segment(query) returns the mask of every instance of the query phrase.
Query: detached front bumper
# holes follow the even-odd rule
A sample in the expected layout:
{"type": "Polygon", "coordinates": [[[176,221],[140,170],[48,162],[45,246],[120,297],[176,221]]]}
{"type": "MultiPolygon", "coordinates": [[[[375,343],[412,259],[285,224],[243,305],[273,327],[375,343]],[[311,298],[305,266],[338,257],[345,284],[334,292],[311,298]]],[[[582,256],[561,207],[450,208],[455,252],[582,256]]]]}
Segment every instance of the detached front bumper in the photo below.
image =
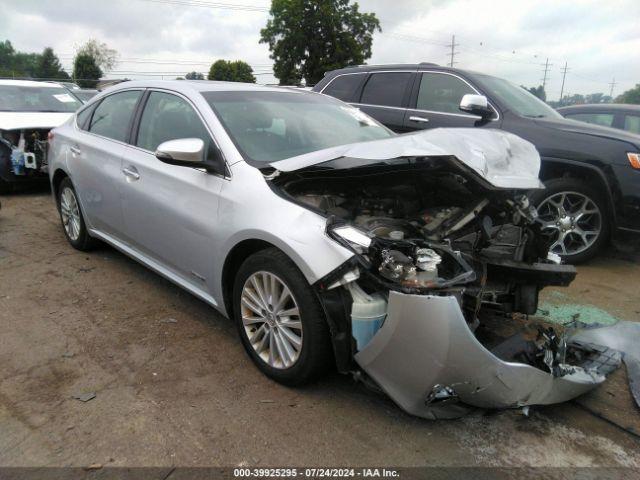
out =
{"type": "Polygon", "coordinates": [[[506,362],[495,356],[478,341],[466,323],[457,299],[452,296],[409,295],[391,291],[389,295],[388,312],[385,322],[367,346],[355,355],[355,360],[401,408],[413,415],[431,419],[456,417],[465,411],[464,404],[484,408],[506,408],[557,403],[572,399],[594,388],[605,380],[604,372],[616,367],[621,360],[617,352],[603,349],[599,359],[590,358],[589,368],[574,367],[572,372],[560,377],[523,363],[506,362]]]}

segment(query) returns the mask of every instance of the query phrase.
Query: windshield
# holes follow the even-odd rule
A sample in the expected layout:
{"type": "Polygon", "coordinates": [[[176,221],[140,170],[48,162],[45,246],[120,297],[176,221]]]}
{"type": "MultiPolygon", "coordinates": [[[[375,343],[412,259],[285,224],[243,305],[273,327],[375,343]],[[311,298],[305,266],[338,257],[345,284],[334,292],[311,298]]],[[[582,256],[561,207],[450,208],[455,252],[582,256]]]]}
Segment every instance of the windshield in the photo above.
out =
{"type": "Polygon", "coordinates": [[[75,112],[82,104],[79,100],[73,97],[68,91],[63,88],[51,87],[44,86],[40,87],[9,85],[0,85],[0,111],[29,112],[75,112]]]}
{"type": "Polygon", "coordinates": [[[515,85],[506,80],[486,75],[477,75],[485,89],[489,91],[491,95],[497,97],[505,107],[522,116],[533,118],[563,118],[555,110],[523,88],[515,85]]]}
{"type": "Polygon", "coordinates": [[[203,95],[218,117],[234,142],[247,160],[258,162],[272,162],[335,146],[391,137],[393,133],[359,110],[333,98],[317,94],[289,92],[247,91],[227,91],[223,92],[204,92],[203,95]]]}

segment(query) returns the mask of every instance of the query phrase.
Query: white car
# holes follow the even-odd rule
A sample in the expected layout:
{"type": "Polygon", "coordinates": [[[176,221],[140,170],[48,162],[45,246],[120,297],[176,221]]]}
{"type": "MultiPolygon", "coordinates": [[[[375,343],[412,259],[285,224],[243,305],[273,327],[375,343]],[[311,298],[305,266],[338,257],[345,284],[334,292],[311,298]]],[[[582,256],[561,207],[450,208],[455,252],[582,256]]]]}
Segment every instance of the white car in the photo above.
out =
{"type": "Polygon", "coordinates": [[[10,190],[15,184],[46,180],[46,157],[47,139],[49,131],[65,122],[82,104],[79,100],[68,92],[66,88],[56,83],[16,80],[0,80],[0,192],[10,190]]]}

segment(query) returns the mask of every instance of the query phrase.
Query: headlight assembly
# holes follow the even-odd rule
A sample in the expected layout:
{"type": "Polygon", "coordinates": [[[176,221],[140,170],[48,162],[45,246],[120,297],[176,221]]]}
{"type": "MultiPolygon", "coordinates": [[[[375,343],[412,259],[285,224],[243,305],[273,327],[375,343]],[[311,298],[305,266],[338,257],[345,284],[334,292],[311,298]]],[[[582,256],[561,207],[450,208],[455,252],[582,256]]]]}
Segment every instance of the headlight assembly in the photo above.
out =
{"type": "Polygon", "coordinates": [[[346,242],[356,252],[361,254],[367,252],[372,240],[366,233],[352,226],[347,225],[343,225],[329,229],[332,233],[346,242]]]}

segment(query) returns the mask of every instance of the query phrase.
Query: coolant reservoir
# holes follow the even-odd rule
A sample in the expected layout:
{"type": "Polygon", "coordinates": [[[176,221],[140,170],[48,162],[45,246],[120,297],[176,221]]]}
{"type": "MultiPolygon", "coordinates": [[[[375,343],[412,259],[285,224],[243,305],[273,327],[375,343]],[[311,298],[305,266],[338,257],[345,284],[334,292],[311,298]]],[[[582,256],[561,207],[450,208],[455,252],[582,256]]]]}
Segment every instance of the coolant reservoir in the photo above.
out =
{"type": "Polygon", "coordinates": [[[369,295],[354,282],[352,282],[347,285],[353,299],[351,316],[352,326],[352,335],[356,341],[358,351],[363,349],[371,340],[382,325],[386,317],[387,311],[387,302],[381,294],[375,294],[369,295]]]}

